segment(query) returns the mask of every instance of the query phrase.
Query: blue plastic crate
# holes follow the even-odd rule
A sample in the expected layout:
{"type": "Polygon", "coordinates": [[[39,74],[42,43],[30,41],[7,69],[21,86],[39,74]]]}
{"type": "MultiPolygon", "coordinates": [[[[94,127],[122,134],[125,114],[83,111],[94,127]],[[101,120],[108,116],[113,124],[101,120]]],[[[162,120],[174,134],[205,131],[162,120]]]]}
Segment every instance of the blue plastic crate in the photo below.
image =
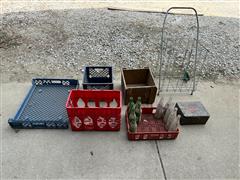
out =
{"type": "Polygon", "coordinates": [[[85,68],[83,80],[83,89],[102,89],[109,90],[113,89],[113,84],[112,67],[110,66],[87,66],[85,68]]]}
{"type": "Polygon", "coordinates": [[[20,107],[16,114],[14,118],[10,118],[8,121],[9,125],[13,128],[59,128],[64,129],[68,128],[68,119],[67,112],[65,106],[68,96],[70,90],[75,89],[78,85],[78,80],[70,79],[45,79],[37,78],[32,80],[32,86],[20,107]]]}

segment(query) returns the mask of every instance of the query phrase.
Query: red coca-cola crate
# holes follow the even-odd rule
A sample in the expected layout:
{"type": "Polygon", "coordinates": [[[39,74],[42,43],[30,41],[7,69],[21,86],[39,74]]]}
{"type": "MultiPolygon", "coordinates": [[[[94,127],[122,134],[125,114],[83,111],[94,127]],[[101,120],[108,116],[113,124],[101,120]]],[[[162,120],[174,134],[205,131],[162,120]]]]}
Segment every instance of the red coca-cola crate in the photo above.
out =
{"type": "Polygon", "coordinates": [[[164,128],[164,124],[162,120],[156,120],[153,116],[156,110],[156,108],[154,107],[143,107],[142,110],[141,120],[138,125],[136,132],[130,132],[130,128],[129,123],[127,110],[125,115],[126,123],[128,138],[130,140],[153,140],[170,139],[176,139],[179,133],[179,129],[178,129],[175,131],[168,131],[164,128]]]}
{"type": "Polygon", "coordinates": [[[120,130],[121,117],[121,113],[122,101],[121,92],[116,90],[71,90],[67,101],[66,106],[67,111],[72,130],[75,131],[91,130],[104,131],[116,131],[120,130]]]}

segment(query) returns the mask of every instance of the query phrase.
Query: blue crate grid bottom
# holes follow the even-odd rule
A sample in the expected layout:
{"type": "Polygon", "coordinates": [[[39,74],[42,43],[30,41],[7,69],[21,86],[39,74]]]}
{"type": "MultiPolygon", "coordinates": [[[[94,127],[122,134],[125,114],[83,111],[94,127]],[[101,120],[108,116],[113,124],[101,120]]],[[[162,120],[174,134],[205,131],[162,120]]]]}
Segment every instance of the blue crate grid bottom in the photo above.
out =
{"type": "Polygon", "coordinates": [[[30,91],[27,97],[27,101],[21,107],[14,119],[10,119],[9,122],[10,125],[15,128],[68,128],[68,119],[67,112],[65,106],[70,89],[76,89],[75,85],[66,86],[52,85],[50,86],[33,86],[30,91]]]}

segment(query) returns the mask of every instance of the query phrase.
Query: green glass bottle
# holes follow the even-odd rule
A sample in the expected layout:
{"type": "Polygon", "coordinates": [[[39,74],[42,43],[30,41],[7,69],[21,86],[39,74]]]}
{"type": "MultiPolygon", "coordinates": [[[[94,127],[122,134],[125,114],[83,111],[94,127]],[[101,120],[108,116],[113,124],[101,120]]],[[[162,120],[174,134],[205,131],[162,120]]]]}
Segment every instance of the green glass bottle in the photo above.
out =
{"type": "Polygon", "coordinates": [[[141,103],[142,105],[141,101],[141,97],[138,97],[138,100],[137,100],[135,109],[136,119],[137,124],[139,124],[139,123],[141,119],[141,103]]]}
{"type": "Polygon", "coordinates": [[[128,115],[129,116],[131,109],[134,108],[135,110],[135,106],[133,97],[130,97],[127,109],[128,115]]]}
{"type": "Polygon", "coordinates": [[[134,107],[130,109],[129,120],[130,130],[131,132],[135,132],[137,129],[136,116],[135,112],[135,108],[134,107]]]}

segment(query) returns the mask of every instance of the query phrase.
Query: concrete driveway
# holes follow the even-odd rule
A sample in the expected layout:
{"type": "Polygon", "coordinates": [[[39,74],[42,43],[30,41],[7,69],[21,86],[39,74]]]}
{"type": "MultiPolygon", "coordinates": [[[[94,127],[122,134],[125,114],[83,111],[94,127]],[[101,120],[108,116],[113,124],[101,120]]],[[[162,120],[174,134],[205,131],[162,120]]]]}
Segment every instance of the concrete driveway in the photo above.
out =
{"type": "MultiPolygon", "coordinates": [[[[1,98],[1,137],[2,179],[211,179],[230,179],[239,178],[239,93],[239,85],[222,83],[218,84],[207,82],[202,82],[199,86],[197,92],[193,95],[174,96],[174,100],[178,101],[185,100],[199,100],[205,105],[211,116],[206,125],[195,125],[181,126],[179,137],[175,140],[145,141],[133,142],[127,140],[125,121],[122,115],[122,126],[120,132],[73,132],[69,129],[65,130],[25,130],[15,131],[8,125],[7,120],[15,114],[19,105],[26,94],[31,84],[27,83],[7,83],[1,84],[2,89],[1,98]]],[[[125,106],[122,111],[124,113],[125,106]]]]}

